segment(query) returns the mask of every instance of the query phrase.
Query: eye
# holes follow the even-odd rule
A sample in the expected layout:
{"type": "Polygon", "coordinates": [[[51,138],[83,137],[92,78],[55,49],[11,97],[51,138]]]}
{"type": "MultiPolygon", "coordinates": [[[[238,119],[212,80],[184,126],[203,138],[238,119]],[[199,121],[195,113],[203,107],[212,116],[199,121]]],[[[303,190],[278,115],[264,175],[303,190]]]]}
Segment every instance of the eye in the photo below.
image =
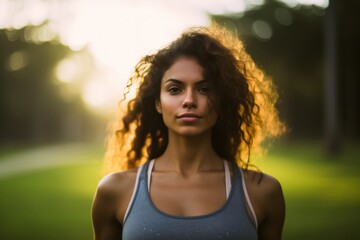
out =
{"type": "Polygon", "coordinates": [[[207,85],[202,85],[204,86],[200,86],[198,89],[198,91],[202,94],[209,94],[211,92],[211,88],[207,85]]]}
{"type": "Polygon", "coordinates": [[[176,86],[172,86],[167,89],[167,90],[171,95],[175,95],[181,92],[181,88],[176,86]]]}

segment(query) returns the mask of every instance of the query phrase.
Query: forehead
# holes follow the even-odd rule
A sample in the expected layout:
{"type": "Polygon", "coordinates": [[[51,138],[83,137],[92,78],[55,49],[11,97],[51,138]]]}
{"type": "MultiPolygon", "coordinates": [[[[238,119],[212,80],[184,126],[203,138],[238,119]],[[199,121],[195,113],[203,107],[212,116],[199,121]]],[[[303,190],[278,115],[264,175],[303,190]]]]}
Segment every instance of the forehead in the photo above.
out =
{"type": "Polygon", "coordinates": [[[163,82],[170,79],[174,79],[182,81],[198,81],[203,80],[203,74],[204,70],[203,68],[198,62],[195,58],[185,57],[179,57],[165,72],[163,76],[162,81],[163,82]]]}

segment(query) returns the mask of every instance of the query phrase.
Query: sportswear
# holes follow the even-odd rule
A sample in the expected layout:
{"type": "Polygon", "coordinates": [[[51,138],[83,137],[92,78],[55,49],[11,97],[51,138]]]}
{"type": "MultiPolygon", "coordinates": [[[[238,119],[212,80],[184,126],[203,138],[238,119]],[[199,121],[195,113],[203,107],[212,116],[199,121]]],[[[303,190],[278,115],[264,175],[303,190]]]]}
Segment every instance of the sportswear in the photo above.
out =
{"type": "MultiPolygon", "coordinates": [[[[185,239],[198,240],[223,239],[234,240],[253,240],[257,239],[257,227],[251,219],[246,207],[247,200],[252,213],[253,210],[247,194],[241,170],[234,164],[233,177],[231,184],[231,189],[225,204],[221,208],[214,212],[208,214],[197,216],[175,216],[161,211],[154,205],[150,197],[149,188],[152,169],[155,161],[153,160],[147,162],[139,168],[137,178],[134,189],[133,195],[124,218],[123,229],[123,240],[181,240],[185,239]]],[[[228,163],[224,159],[226,182],[228,186],[229,176],[228,163]]]]}

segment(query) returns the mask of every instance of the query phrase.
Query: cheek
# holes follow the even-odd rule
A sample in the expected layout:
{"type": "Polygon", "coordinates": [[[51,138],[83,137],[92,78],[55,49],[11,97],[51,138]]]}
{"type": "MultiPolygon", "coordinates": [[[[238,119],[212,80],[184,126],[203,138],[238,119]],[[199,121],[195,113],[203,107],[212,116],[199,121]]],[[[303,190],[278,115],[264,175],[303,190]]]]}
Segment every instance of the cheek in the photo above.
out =
{"type": "Polygon", "coordinates": [[[179,99],[165,95],[161,95],[163,96],[160,96],[160,103],[162,111],[171,112],[176,110],[179,105],[179,99]]]}
{"type": "Polygon", "coordinates": [[[176,115],[177,106],[176,102],[172,99],[167,97],[161,97],[160,99],[161,111],[162,117],[165,124],[167,127],[172,122],[176,115]]]}

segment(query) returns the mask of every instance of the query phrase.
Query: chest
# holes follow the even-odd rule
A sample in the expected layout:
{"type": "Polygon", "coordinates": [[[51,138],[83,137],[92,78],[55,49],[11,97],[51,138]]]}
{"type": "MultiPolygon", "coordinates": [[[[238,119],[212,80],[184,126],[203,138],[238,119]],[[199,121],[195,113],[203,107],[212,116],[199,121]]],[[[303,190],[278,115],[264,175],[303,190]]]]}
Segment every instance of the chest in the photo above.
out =
{"type": "Polygon", "coordinates": [[[144,178],[140,181],[138,190],[131,205],[129,214],[123,225],[123,239],[129,240],[134,239],[138,240],[143,239],[151,240],[180,239],[178,240],[189,239],[205,240],[214,239],[246,239],[248,240],[257,239],[257,232],[255,226],[248,217],[242,199],[239,184],[235,182],[228,199],[226,200],[223,175],[213,176],[208,179],[210,181],[198,181],[195,179],[191,179],[192,182],[182,181],[172,182],[173,179],[166,177],[167,181],[163,181],[161,175],[158,179],[155,174],[151,181],[149,193],[147,183],[144,178]]]}
{"type": "Polygon", "coordinates": [[[151,179],[149,193],[152,203],[161,211],[172,215],[181,216],[196,216],[208,214],[214,212],[222,207],[226,202],[225,179],[224,173],[220,172],[216,172],[202,173],[188,178],[184,178],[174,174],[153,172],[151,179]]]}

